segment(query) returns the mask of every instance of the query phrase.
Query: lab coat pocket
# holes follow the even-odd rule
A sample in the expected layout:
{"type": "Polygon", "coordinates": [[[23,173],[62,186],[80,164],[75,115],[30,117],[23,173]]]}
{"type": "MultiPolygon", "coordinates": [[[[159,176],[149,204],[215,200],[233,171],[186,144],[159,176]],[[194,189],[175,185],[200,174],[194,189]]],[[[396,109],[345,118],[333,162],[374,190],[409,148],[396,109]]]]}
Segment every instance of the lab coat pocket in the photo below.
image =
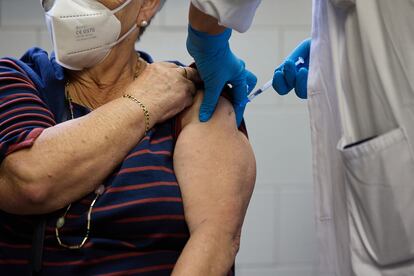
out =
{"type": "Polygon", "coordinates": [[[348,200],[349,214],[357,233],[369,255],[380,265],[389,265],[409,260],[414,258],[414,161],[405,135],[402,129],[397,129],[362,143],[350,146],[338,146],[344,159],[348,192],[348,200]]]}

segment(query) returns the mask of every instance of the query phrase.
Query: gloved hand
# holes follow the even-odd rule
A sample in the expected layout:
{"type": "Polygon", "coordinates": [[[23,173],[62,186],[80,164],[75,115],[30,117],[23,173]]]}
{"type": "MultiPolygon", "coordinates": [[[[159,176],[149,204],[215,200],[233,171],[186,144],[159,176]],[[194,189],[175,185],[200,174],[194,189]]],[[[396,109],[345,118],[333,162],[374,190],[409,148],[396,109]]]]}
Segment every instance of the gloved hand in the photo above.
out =
{"type": "Polygon", "coordinates": [[[222,33],[218,35],[212,35],[198,31],[189,26],[188,30],[187,45],[187,49],[189,53],[194,59],[198,70],[201,77],[204,82],[205,93],[200,109],[199,118],[201,122],[207,122],[213,115],[221,93],[224,87],[227,83],[232,85],[231,94],[238,127],[240,125],[247,102],[247,96],[253,89],[257,83],[257,79],[252,73],[245,69],[245,63],[234,55],[230,49],[229,44],[229,39],[232,33],[231,29],[227,29],[222,33]]]}
{"type": "Polygon", "coordinates": [[[310,55],[311,39],[307,39],[300,44],[286,59],[275,71],[272,84],[277,93],[281,95],[284,95],[288,93],[294,88],[297,96],[302,99],[307,99],[307,85],[310,55]],[[295,64],[300,57],[304,59],[304,63],[297,66],[295,64]]]}

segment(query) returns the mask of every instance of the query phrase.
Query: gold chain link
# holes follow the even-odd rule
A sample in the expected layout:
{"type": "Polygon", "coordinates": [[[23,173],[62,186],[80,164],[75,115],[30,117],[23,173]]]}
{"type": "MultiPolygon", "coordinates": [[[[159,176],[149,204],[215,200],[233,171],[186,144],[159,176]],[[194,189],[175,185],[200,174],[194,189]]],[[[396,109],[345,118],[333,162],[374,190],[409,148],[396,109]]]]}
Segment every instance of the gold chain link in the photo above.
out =
{"type": "Polygon", "coordinates": [[[150,115],[149,111],[145,105],[140,101],[134,97],[128,94],[123,95],[123,98],[126,98],[131,100],[138,104],[140,106],[144,113],[145,121],[145,135],[147,134],[150,129],[150,115]]]}

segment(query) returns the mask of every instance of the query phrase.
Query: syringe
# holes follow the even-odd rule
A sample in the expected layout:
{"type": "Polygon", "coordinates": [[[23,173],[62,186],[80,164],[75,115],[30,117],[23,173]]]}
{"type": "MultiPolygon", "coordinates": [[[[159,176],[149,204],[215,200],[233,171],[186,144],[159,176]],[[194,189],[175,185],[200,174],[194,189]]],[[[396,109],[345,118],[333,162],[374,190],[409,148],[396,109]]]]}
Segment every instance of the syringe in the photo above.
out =
{"type": "MultiPolygon", "coordinates": [[[[247,98],[247,102],[250,102],[256,97],[268,89],[272,86],[273,79],[272,79],[267,82],[260,88],[250,93],[247,98]]],[[[304,64],[305,62],[303,58],[301,57],[300,56],[296,62],[295,61],[295,66],[299,66],[300,64],[304,64]]]]}
{"type": "Polygon", "coordinates": [[[251,92],[248,96],[247,98],[249,102],[253,100],[254,98],[262,93],[271,87],[273,82],[273,79],[272,79],[267,82],[260,88],[255,91],[251,92]]]}

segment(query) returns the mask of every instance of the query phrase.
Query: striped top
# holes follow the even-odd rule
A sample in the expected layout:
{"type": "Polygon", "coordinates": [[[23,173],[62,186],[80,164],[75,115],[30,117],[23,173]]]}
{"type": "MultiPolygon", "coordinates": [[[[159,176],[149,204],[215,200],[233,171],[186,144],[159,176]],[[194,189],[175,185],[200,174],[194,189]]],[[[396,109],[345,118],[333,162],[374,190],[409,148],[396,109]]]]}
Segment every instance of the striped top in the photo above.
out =
{"type": "MultiPolygon", "coordinates": [[[[64,209],[48,215],[44,249],[42,275],[169,275],[189,237],[189,232],[184,217],[181,194],[173,168],[172,154],[175,144],[175,118],[156,126],[135,146],[119,166],[104,183],[106,188],[104,194],[97,201],[92,213],[90,238],[83,249],[69,250],[59,246],[55,237],[54,229],[58,217],[63,215],[64,209]]],[[[0,60],[0,163],[8,154],[24,148],[29,148],[44,129],[60,123],[68,112],[64,92],[65,77],[63,69],[41,49],[32,48],[19,60],[7,58],[0,60]]],[[[28,275],[31,245],[34,217],[12,215],[0,211],[0,270],[2,275],[28,275]]],[[[62,240],[69,244],[79,244],[85,234],[88,208],[95,195],[91,194],[73,204],[66,218],[66,222],[60,232],[62,240]]],[[[89,113],[88,109],[74,104],[75,118],[89,113]]],[[[141,56],[151,63],[151,58],[143,53],[141,56]]]]}

